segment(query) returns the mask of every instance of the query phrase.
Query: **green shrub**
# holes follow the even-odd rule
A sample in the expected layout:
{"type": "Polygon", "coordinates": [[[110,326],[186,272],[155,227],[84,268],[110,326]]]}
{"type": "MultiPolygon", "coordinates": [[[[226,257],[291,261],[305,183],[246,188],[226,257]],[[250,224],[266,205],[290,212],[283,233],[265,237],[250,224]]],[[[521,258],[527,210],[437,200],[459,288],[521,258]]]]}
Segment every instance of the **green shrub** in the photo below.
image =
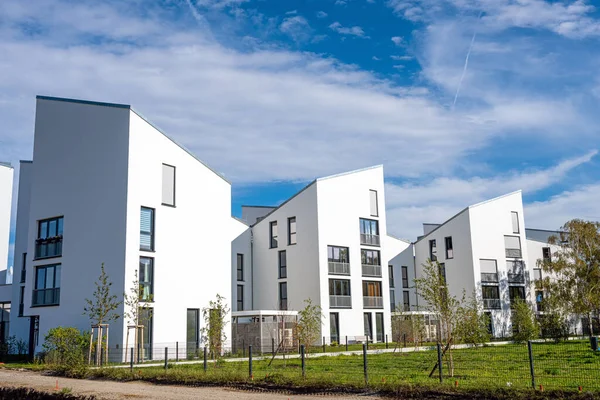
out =
{"type": "Polygon", "coordinates": [[[51,367],[54,371],[70,375],[79,375],[85,372],[87,367],[85,359],[89,345],[88,341],[89,335],[81,332],[77,329],[73,327],[58,327],[50,329],[45,337],[45,342],[43,346],[44,353],[43,358],[44,362],[51,367]]]}
{"type": "Polygon", "coordinates": [[[526,342],[529,340],[539,338],[540,328],[532,309],[528,303],[520,299],[515,302],[514,308],[512,309],[513,319],[512,317],[513,328],[513,340],[520,342],[526,342]]]}

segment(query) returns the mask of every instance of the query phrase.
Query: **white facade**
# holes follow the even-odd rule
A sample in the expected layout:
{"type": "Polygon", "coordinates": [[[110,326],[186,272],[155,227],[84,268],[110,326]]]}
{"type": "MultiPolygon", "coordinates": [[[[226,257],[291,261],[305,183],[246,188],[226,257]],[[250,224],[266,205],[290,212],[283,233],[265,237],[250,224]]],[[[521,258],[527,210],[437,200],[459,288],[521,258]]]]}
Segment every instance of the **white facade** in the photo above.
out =
{"type": "MultiPolygon", "coordinates": [[[[121,298],[124,292],[130,293],[136,271],[140,270],[142,258],[153,266],[145,268],[145,281],[153,314],[149,339],[154,345],[193,342],[187,334],[187,310],[197,310],[198,314],[220,293],[229,304],[231,288],[230,261],[222,255],[231,253],[230,207],[231,192],[229,183],[133,111],[130,106],[38,97],[36,115],[33,165],[22,164],[15,256],[15,260],[25,259],[26,280],[24,284],[14,284],[13,300],[21,301],[19,287],[24,286],[23,315],[15,325],[22,325],[29,315],[38,318],[36,352],[49,328],[57,326],[74,326],[82,330],[90,330],[90,322],[82,313],[86,298],[91,298],[103,262],[112,283],[113,292],[121,298]],[[62,253],[46,259],[35,252],[44,220],[56,217],[61,230],[62,253]],[[143,235],[152,245],[141,251],[141,207],[151,209],[145,215],[153,215],[152,234],[143,235]],[[37,305],[32,302],[44,279],[46,287],[60,288],[49,295],[52,305],[46,304],[47,298],[36,297],[37,305]]],[[[111,324],[110,347],[125,345],[128,321],[122,318],[111,324]]],[[[126,307],[122,304],[117,313],[123,315],[126,307]]],[[[51,224],[47,231],[56,233],[51,224]]]]}
{"type": "MultiPolygon", "coordinates": [[[[13,186],[13,179],[14,171],[11,165],[7,163],[0,162],[0,271],[6,271],[8,267],[9,240],[10,228],[11,210],[13,186]]],[[[5,280],[1,280],[0,284],[6,284],[5,280]]]]}

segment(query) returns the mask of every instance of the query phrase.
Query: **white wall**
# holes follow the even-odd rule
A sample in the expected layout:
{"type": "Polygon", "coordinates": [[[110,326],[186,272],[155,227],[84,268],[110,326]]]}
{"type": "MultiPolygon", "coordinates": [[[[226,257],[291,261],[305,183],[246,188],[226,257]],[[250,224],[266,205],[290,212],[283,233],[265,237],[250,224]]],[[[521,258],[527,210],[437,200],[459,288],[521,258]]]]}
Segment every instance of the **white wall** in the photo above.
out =
{"type": "Polygon", "coordinates": [[[246,206],[242,205],[242,215],[241,219],[245,221],[247,224],[251,225],[255,224],[258,220],[268,214],[277,207],[261,206],[246,206]]]}
{"type": "MultiPolygon", "coordinates": [[[[10,232],[10,226],[11,210],[13,186],[13,179],[14,171],[11,165],[0,162],[0,271],[7,269],[8,265],[9,236],[10,232]]],[[[4,279],[0,284],[5,284],[4,279]]]]}
{"type": "Polygon", "coordinates": [[[409,302],[411,307],[411,311],[415,311],[419,309],[419,302],[414,285],[414,281],[416,274],[414,252],[414,244],[410,244],[387,263],[393,266],[394,274],[394,282],[395,304],[394,308],[390,311],[403,310],[403,291],[409,291],[409,302]],[[408,280],[408,287],[403,287],[402,276],[402,267],[407,266],[408,280]]]}
{"type": "MultiPolygon", "coordinates": [[[[154,257],[154,302],[153,341],[155,346],[186,341],[187,309],[208,309],[210,300],[215,300],[218,294],[224,297],[227,305],[231,308],[231,189],[230,184],[132,111],[130,117],[127,193],[127,236],[125,285],[121,288],[128,290],[134,278],[134,273],[139,267],[139,256],[154,257]],[[140,206],[155,208],[155,252],[140,251],[140,206]],[[162,205],[162,163],[176,166],[176,207],[162,205]]],[[[229,313],[225,319],[229,323],[230,317],[229,313]]]]}
{"type": "Polygon", "coordinates": [[[244,288],[243,310],[251,310],[253,306],[252,293],[253,286],[252,275],[252,258],[251,243],[252,231],[250,227],[234,218],[231,218],[232,234],[233,239],[231,245],[231,311],[239,311],[237,305],[237,286],[241,284],[244,288]],[[242,254],[243,258],[243,280],[237,281],[237,254],[242,254]]]}

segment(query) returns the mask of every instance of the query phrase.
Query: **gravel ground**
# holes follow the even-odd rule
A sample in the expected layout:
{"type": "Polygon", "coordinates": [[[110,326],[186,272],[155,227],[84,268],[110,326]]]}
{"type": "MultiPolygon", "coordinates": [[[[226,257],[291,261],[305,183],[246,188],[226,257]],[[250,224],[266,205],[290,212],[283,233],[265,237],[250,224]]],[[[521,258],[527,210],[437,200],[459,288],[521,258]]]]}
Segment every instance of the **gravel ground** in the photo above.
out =
{"type": "MultiPolygon", "coordinates": [[[[259,391],[243,391],[224,388],[192,387],[158,385],[142,382],[121,382],[73,379],[53,377],[30,371],[19,371],[0,368],[0,386],[26,387],[51,392],[55,389],[57,378],[59,389],[70,388],[73,394],[88,395],[94,395],[101,399],[195,399],[276,400],[313,400],[324,397],[338,399],[363,399],[367,396],[322,396],[315,395],[305,396],[259,391]]],[[[379,400],[379,397],[368,396],[369,400],[379,400]]]]}

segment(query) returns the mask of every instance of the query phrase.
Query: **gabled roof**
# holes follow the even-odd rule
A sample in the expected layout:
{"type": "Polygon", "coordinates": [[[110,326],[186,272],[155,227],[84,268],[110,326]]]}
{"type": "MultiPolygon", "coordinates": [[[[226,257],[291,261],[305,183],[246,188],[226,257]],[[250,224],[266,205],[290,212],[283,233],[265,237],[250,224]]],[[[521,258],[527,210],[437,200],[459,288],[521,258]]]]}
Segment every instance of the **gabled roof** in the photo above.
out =
{"type": "Polygon", "coordinates": [[[92,101],[76,99],[55,97],[39,95],[35,99],[54,101],[59,101],[80,104],[97,106],[110,107],[124,109],[128,109],[134,113],[168,139],[187,153],[203,165],[231,185],[231,182],[225,178],[222,174],[216,171],[181,144],[168,135],[161,129],[144,117],[141,113],[134,109],[131,105],[114,103],[109,103],[92,101]]]}

